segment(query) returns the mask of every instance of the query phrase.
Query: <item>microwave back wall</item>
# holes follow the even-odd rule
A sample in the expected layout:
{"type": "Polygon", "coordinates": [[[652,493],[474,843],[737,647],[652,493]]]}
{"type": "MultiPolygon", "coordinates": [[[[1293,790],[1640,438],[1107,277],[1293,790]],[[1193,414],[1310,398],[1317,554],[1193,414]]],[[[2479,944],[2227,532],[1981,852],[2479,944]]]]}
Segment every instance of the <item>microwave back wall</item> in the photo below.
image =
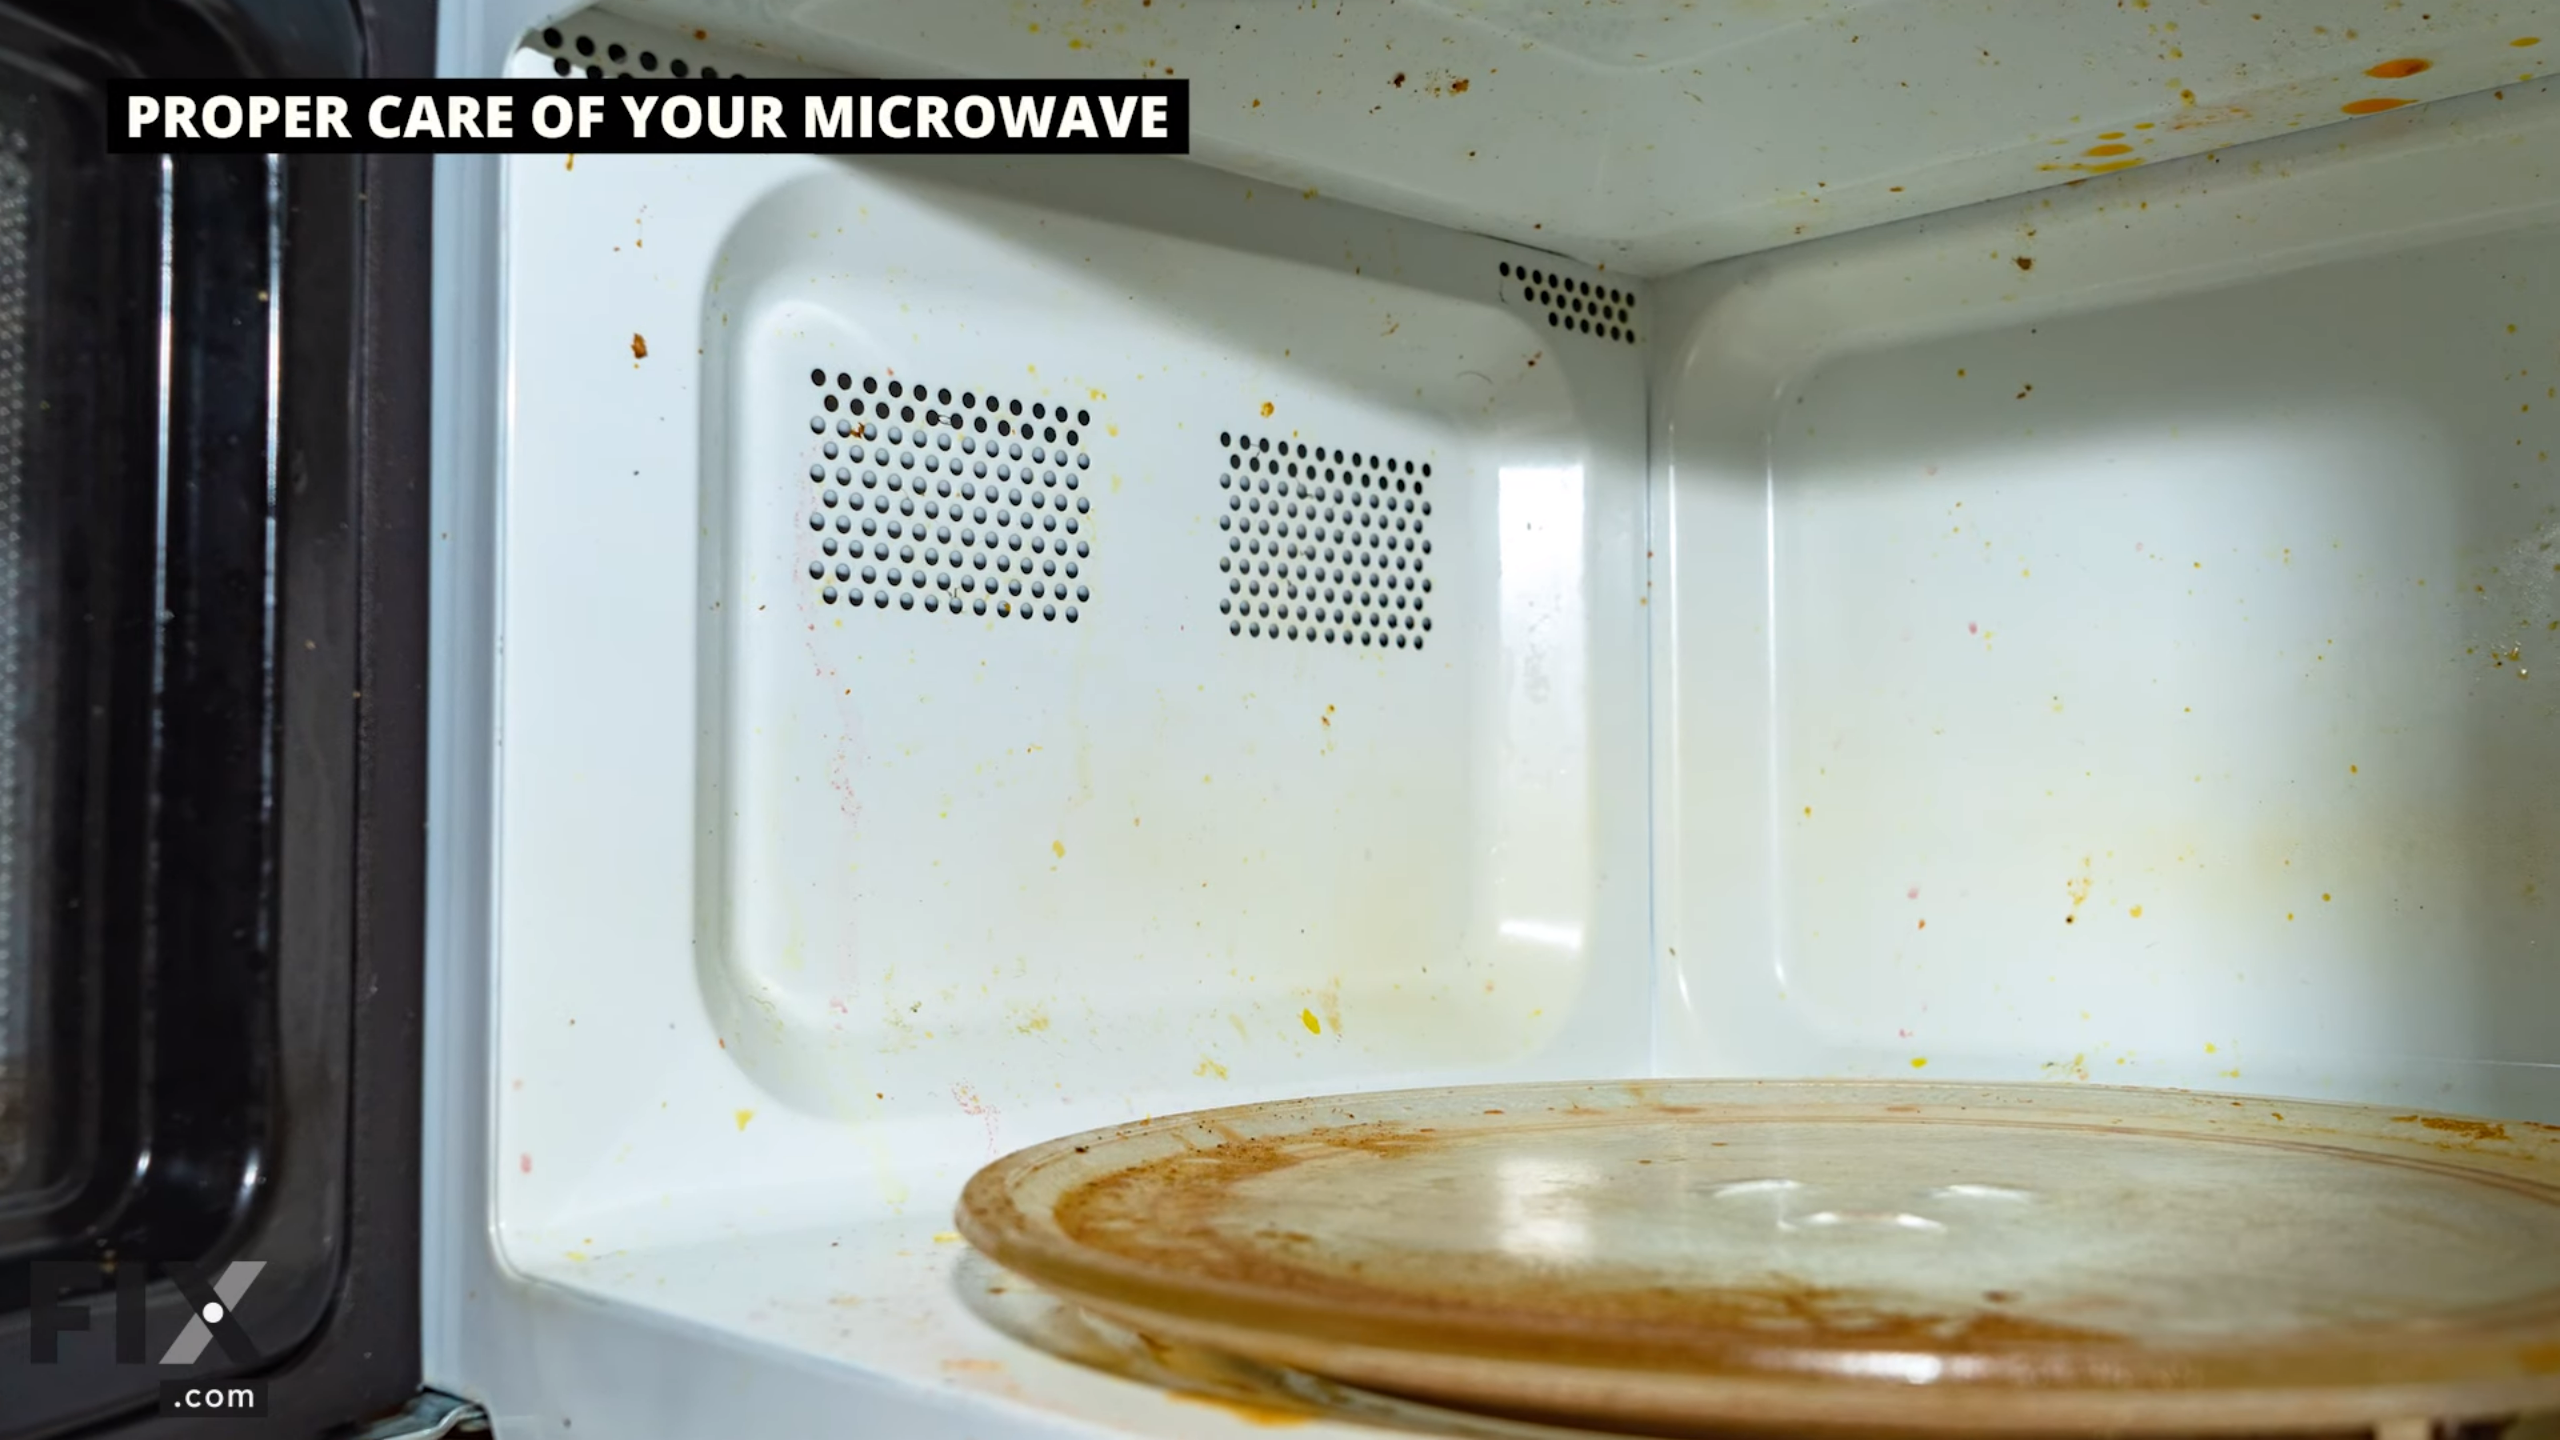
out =
{"type": "Polygon", "coordinates": [[[2560,244],[2560,107],[2539,78],[2560,6],[1894,5],[1091,4],[447,6],[443,70],[712,85],[731,75],[1169,75],[1193,82],[1191,161],[537,155],[439,160],[426,1378],[485,1402],[502,1434],[1254,1434],[1251,1420],[1140,1382],[1150,1361],[993,1272],[949,1232],[960,1182],[1014,1146],[1115,1120],[1288,1095],[1506,1079],[1812,1075],[2179,1087],[2560,1121],[2560,244]]]}

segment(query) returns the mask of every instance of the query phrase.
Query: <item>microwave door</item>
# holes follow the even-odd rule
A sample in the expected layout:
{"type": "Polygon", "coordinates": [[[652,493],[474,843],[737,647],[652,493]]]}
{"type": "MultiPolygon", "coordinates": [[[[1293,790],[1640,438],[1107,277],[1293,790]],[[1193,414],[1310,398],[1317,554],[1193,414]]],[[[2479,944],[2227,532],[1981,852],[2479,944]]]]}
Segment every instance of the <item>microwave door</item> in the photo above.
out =
{"type": "Polygon", "coordinates": [[[425,519],[424,458],[428,165],[425,158],[107,155],[103,82],[120,77],[336,77],[427,71],[432,9],[310,0],[207,0],[203,3],[0,4],[0,1440],[230,1423],[244,1404],[306,1435],[397,1411],[415,1392],[425,519]]]}

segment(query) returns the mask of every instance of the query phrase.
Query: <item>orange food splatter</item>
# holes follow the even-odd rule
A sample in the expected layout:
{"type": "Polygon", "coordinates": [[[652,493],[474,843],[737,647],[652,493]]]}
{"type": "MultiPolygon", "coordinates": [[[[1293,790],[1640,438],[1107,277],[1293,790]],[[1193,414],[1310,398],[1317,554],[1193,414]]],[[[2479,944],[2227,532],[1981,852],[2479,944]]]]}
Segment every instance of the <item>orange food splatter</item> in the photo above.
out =
{"type": "Polygon", "coordinates": [[[648,353],[644,337],[635,332],[631,338],[630,347],[634,359],[645,359],[648,353]]]}
{"type": "Polygon", "coordinates": [[[2529,48],[2540,44],[2540,37],[2534,36],[2525,36],[2509,42],[2513,48],[2529,48]]]}
{"type": "Polygon", "coordinates": [[[2415,102],[2402,98],[2376,97],[2349,102],[2341,107],[2342,112],[2351,115],[2367,115],[2380,113],[2405,106],[2415,102]]]}
{"type": "Polygon", "coordinates": [[[2123,139],[2126,132],[2116,131],[2101,132],[2097,138],[2110,141],[2123,139]]]}
{"type": "Polygon", "coordinates": [[[2084,153],[2092,157],[2104,157],[2130,154],[2132,146],[2120,143],[2111,143],[2091,147],[2084,153]]]}
{"type": "Polygon", "coordinates": [[[2432,68],[2432,62],[2422,58],[2401,58],[2383,62],[2367,69],[2366,74],[2374,78],[2389,79],[2407,78],[2424,72],[2432,68]]]}
{"type": "Polygon", "coordinates": [[[2496,1140],[2504,1141],[2510,1138],[2502,1124],[2440,1116],[2413,1115],[2393,1117],[2395,1123],[2415,1123],[2432,1130],[2457,1134],[2474,1141],[2496,1140]]]}
{"type": "Polygon", "coordinates": [[[1261,406],[1261,414],[1267,418],[1274,414],[1274,404],[1269,401],[1265,401],[1261,406]]]}

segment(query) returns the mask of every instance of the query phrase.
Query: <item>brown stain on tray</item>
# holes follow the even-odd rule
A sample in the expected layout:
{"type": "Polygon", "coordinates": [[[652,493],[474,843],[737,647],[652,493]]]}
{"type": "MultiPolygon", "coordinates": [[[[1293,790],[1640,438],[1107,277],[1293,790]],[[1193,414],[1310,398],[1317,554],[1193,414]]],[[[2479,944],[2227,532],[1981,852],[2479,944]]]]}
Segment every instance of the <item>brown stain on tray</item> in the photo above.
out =
{"type": "Polygon", "coordinates": [[[1534,1260],[1486,1252],[1439,1252],[1409,1281],[1378,1273],[1360,1258],[1336,1258],[1306,1234],[1265,1228],[1248,1234],[1221,1223],[1241,1185],[1304,1164],[1354,1157],[1389,1165],[1449,1144],[1456,1137],[1385,1122],[1340,1125],[1278,1138],[1226,1133],[1224,1139],[1095,1178],[1059,1196],[1051,1213],[1060,1230],[1080,1247],[1180,1273],[1189,1280],[1238,1285],[1356,1315],[1395,1311],[1455,1326],[1510,1331],[1532,1326],[1568,1349],[1582,1342],[1712,1357],[1775,1343],[1826,1351],[1908,1346],[1948,1354],[2121,1344],[2120,1333],[1991,1309],[1910,1309],[1881,1294],[1818,1285],[1781,1273],[1744,1285],[1685,1287],[1655,1283],[1649,1272],[1567,1276],[1534,1260]]]}

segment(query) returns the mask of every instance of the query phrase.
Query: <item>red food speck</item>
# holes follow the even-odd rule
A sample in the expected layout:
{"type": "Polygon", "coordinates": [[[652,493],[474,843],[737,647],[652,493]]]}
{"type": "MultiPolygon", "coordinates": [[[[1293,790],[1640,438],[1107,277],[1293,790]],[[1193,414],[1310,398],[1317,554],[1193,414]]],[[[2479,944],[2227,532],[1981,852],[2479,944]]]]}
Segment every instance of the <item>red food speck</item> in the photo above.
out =
{"type": "Polygon", "coordinates": [[[529,1153],[522,1153],[519,1159],[520,1173],[531,1174],[533,1167],[533,1160],[529,1153]]]}
{"type": "Polygon", "coordinates": [[[1978,622],[1969,622],[1967,628],[1969,634],[1979,634],[1979,629],[1978,622]]]}

